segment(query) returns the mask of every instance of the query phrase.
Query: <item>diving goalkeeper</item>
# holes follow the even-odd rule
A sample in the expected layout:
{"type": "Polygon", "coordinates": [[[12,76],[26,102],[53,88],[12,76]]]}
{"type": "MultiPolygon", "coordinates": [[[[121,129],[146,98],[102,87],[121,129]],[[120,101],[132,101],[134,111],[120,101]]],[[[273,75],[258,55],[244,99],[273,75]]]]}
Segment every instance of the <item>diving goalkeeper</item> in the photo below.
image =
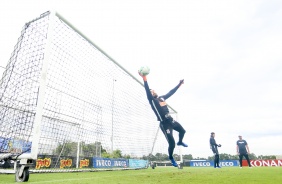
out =
{"type": "Polygon", "coordinates": [[[170,116],[168,107],[165,100],[172,96],[184,82],[184,80],[180,80],[179,84],[165,95],[159,96],[158,95],[154,90],[150,89],[147,80],[146,76],[139,73],[139,75],[143,78],[145,90],[146,90],[147,99],[148,99],[152,109],[156,115],[158,120],[159,122],[160,120],[160,127],[167,140],[169,145],[168,148],[168,153],[171,164],[175,167],[179,166],[178,165],[175,161],[173,157],[173,154],[175,146],[175,141],[173,135],[173,130],[175,130],[180,133],[179,134],[179,140],[177,144],[179,146],[189,147],[188,146],[188,145],[182,142],[185,132],[186,132],[182,126],[170,116]]]}

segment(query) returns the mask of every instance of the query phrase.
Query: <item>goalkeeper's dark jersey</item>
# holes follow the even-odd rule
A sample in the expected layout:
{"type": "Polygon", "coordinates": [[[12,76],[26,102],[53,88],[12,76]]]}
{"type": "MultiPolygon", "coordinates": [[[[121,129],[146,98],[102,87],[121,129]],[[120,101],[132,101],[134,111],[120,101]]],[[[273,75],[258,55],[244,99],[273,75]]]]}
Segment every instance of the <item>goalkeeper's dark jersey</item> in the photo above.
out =
{"type": "Polygon", "coordinates": [[[175,93],[181,84],[179,84],[174,88],[171,90],[165,95],[160,96],[156,98],[155,99],[152,95],[147,81],[144,81],[144,86],[146,91],[147,97],[148,100],[153,110],[157,117],[158,121],[164,121],[167,119],[166,116],[169,112],[169,110],[166,104],[165,100],[167,99],[175,93]]]}

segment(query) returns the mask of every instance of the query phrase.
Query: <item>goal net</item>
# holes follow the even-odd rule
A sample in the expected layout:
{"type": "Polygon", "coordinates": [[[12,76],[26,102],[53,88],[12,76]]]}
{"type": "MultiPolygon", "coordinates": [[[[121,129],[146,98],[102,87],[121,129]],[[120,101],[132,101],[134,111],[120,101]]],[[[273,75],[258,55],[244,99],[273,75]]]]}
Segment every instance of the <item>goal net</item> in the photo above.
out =
{"type": "MultiPolygon", "coordinates": [[[[0,86],[0,160],[9,154],[18,158],[27,158],[36,159],[36,169],[49,168],[80,168],[84,165],[94,165],[92,158],[125,158],[148,159],[150,154],[160,153],[167,154],[167,144],[162,132],[158,131],[159,125],[147,101],[143,84],[99,48],[90,40],[58,14],[47,12],[26,24],[23,29],[1,79],[0,86]]],[[[171,113],[176,113],[172,108],[171,113]]]]}

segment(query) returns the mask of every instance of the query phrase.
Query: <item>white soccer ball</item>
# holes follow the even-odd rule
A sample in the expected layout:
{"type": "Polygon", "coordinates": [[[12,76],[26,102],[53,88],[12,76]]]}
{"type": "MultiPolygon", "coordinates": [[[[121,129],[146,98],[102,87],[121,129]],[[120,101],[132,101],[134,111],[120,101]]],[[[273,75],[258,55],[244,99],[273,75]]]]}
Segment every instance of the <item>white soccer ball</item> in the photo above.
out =
{"type": "Polygon", "coordinates": [[[150,72],[150,68],[147,66],[142,66],[141,68],[140,66],[139,73],[140,73],[144,76],[148,75],[150,72]]]}

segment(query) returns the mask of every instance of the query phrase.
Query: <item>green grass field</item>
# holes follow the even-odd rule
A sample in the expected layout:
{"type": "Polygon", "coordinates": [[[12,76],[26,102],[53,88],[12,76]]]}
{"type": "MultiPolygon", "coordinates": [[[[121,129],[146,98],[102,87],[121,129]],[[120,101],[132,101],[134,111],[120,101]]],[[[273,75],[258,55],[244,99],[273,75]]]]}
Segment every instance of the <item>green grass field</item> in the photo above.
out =
{"type": "MultiPolygon", "coordinates": [[[[259,167],[249,168],[227,167],[219,169],[209,168],[196,168],[184,167],[183,169],[179,169],[171,167],[158,167],[155,169],[130,170],[116,171],[86,172],[64,173],[52,173],[30,174],[28,183],[34,183],[42,184],[46,183],[65,184],[133,184],[137,183],[146,184],[180,184],[195,183],[199,184],[208,183],[234,183],[238,184],[253,183],[263,184],[264,183],[271,184],[278,183],[282,183],[282,167],[259,167]]],[[[0,184],[4,184],[15,183],[14,176],[13,174],[0,174],[0,184]]]]}

